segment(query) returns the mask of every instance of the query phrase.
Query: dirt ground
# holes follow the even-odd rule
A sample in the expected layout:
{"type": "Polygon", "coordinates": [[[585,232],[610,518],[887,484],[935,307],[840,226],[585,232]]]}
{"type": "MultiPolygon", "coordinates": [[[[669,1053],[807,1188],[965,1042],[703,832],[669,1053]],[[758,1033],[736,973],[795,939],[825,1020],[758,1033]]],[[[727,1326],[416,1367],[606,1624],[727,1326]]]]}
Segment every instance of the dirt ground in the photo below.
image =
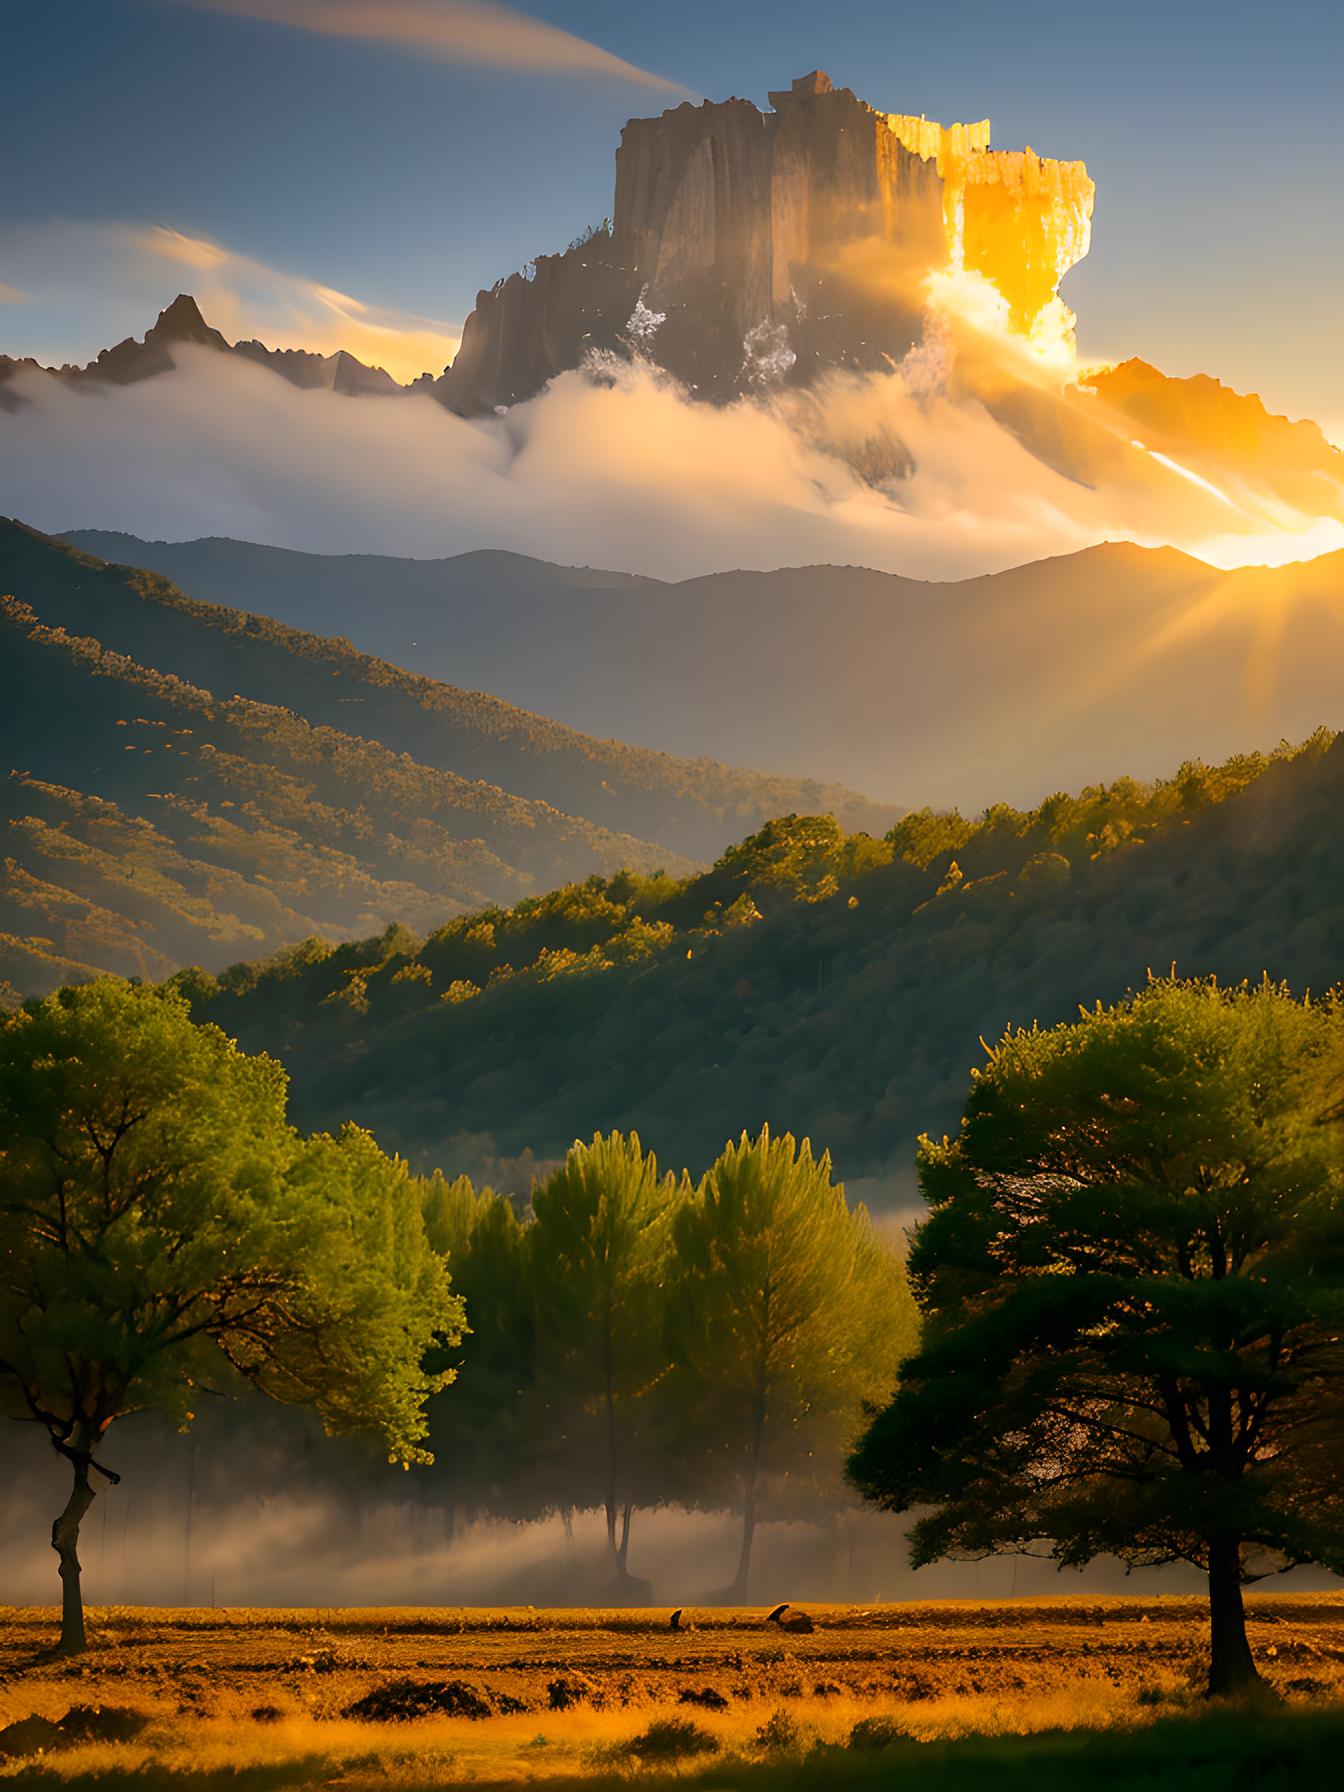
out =
{"type": "MultiPolygon", "coordinates": [[[[43,1655],[56,1633],[52,1609],[0,1610],[0,1779],[46,1776],[206,1785],[215,1773],[263,1775],[257,1785],[501,1785],[698,1760],[758,1760],[887,1733],[915,1742],[1131,1725],[1196,1707],[1205,1655],[1205,1610],[1198,1599],[1050,1598],[1036,1601],[804,1607],[815,1628],[795,1635],[765,1622],[765,1610],[688,1611],[678,1633],[663,1609],[630,1611],[501,1609],[183,1610],[99,1607],[90,1612],[90,1653],[71,1661],[43,1655]]],[[[1249,1600],[1252,1645],[1263,1674],[1288,1705],[1336,1707],[1344,1697],[1344,1595],[1264,1596],[1249,1600]]]]}

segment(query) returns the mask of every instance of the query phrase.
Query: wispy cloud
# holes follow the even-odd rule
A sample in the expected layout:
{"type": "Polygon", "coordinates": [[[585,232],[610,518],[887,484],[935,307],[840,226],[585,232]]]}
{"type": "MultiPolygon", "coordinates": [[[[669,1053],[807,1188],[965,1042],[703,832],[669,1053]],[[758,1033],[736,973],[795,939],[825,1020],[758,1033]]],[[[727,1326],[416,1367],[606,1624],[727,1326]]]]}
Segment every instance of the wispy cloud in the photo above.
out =
{"type": "Polygon", "coordinates": [[[93,223],[56,220],[0,231],[0,264],[17,276],[23,290],[0,289],[11,296],[0,353],[29,354],[44,362],[83,360],[128,334],[140,335],[178,290],[193,292],[208,321],[229,339],[258,338],[273,348],[303,348],[326,354],[342,348],[404,382],[426,370],[438,374],[457,352],[458,332],[454,324],[399,309],[372,305],[337,289],[278,268],[212,240],[164,226],[108,221],[93,223]]]}
{"type": "Polygon", "coordinates": [[[25,294],[13,286],[0,282],[0,304],[17,304],[25,302],[25,294]]]}
{"type": "Polygon", "coordinates": [[[168,0],[172,4],[255,19],[322,35],[380,43],[446,60],[486,66],[558,73],[589,73],[674,92],[687,91],[679,85],[627,61],[581,37],[492,0],[168,0]]]}
{"type": "Polygon", "coordinates": [[[204,238],[194,237],[165,226],[129,229],[128,242],[140,262],[177,264],[193,271],[195,295],[209,321],[231,339],[256,335],[275,348],[300,347],[327,354],[341,347],[365,362],[383,367],[403,383],[423,371],[440,372],[457,352],[459,333],[445,322],[390,308],[373,306],[333,288],[283,272],[204,238]]]}

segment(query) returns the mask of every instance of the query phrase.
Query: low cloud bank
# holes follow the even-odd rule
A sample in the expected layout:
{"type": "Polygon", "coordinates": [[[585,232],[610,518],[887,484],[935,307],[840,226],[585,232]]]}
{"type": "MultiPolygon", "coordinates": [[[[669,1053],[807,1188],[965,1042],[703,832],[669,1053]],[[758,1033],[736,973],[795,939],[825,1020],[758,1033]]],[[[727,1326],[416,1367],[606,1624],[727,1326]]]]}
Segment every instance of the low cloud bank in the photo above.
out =
{"type": "Polygon", "coordinates": [[[326,553],[381,552],[429,558],[483,547],[508,548],[564,563],[600,565],[675,579],[728,568],[823,563],[856,564],[936,579],[969,576],[1111,539],[1174,545],[1223,565],[1305,558],[1344,544],[1344,526],[1239,505],[1135,448],[1114,484],[1087,485],[1047,466],[975,399],[949,395],[935,339],[904,368],[869,376],[834,374],[807,392],[788,391],[719,408],[693,402],[649,362],[606,359],[598,368],[561,375],[539,396],[501,416],[464,421],[425,396],[357,399],[297,390],[265,370],[184,349],[176,373],[123,388],[71,390],[39,374],[20,376],[6,389],[24,403],[0,424],[0,495],[7,510],[46,530],[99,526],[170,540],[215,534],[326,553]]]}

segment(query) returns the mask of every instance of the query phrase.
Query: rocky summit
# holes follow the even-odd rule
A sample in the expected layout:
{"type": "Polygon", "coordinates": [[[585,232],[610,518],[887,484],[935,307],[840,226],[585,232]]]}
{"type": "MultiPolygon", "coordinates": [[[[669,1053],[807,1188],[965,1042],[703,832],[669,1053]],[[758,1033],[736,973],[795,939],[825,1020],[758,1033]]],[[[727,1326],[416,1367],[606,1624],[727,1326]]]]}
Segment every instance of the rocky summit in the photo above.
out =
{"type": "Polygon", "coordinates": [[[826,367],[881,368],[899,360],[921,337],[927,275],[946,269],[979,272],[994,281],[1017,327],[1025,331],[1054,299],[1061,276],[1087,252],[1095,188],[1083,164],[991,149],[989,121],[945,126],[924,118],[878,111],[816,70],[771,95],[767,113],[743,99],[679,107],[626,124],[617,153],[614,215],[604,226],[479,294],[457,358],[435,388],[450,408],[469,414],[522,400],[593,352],[640,348],[702,397],[720,399],[781,381],[803,383],[826,367]]]}

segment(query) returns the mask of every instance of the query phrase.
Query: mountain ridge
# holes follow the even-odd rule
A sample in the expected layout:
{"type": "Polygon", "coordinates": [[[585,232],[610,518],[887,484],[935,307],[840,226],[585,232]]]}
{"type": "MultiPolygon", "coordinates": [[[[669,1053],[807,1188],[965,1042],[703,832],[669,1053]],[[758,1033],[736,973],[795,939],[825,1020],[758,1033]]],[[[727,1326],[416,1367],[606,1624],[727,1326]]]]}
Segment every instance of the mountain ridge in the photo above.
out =
{"type": "Polygon", "coordinates": [[[1127,768],[1146,778],[1201,751],[1220,758],[1267,738],[1300,738],[1320,721],[1344,722],[1335,670],[1344,651],[1344,551],[1284,567],[1223,572],[1177,550],[1111,543],[969,579],[936,584],[858,567],[711,574],[670,584],[606,574],[599,584],[544,563],[485,555],[434,560],[331,557],[215,542],[128,546],[116,548],[213,601],[248,603],[301,627],[346,635],[364,650],[494,694],[595,736],[638,741],[671,753],[806,773],[893,801],[978,808],[999,799],[1033,804],[1051,788],[1107,780],[1127,768]]]}
{"type": "Polygon", "coordinates": [[[103,562],[18,524],[0,522],[0,594],[0,685],[10,777],[0,788],[7,857],[0,887],[1,978],[20,988],[29,972],[45,987],[63,964],[165,975],[174,962],[218,962],[230,938],[285,945],[312,933],[333,937],[376,919],[430,925],[436,917],[596,870],[678,868],[713,857],[749,820],[826,799],[874,828],[888,825],[898,811],[814,781],[791,781],[601,741],[478,692],[462,691],[264,617],[192,600],[155,575],[103,562]]]}

